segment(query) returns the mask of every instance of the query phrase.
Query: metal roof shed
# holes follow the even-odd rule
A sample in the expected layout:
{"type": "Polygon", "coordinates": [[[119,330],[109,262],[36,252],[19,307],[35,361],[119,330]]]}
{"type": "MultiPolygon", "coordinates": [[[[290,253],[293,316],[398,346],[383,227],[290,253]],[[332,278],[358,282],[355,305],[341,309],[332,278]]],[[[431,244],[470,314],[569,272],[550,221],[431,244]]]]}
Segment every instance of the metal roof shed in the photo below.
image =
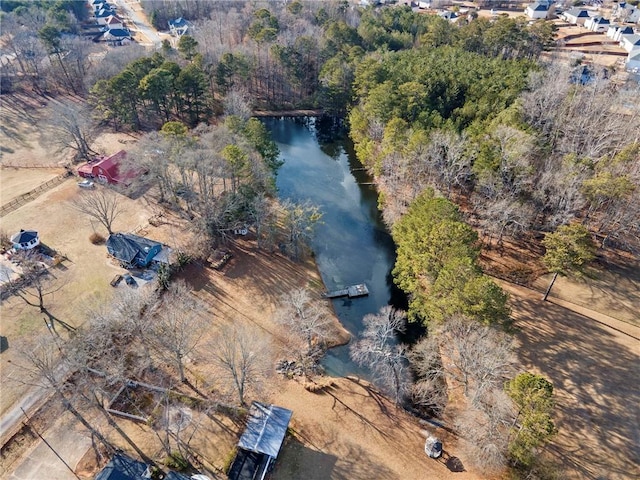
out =
{"type": "Polygon", "coordinates": [[[249,411],[249,416],[245,430],[238,443],[238,453],[229,471],[228,477],[233,480],[258,479],[264,479],[269,468],[275,461],[283,443],[292,414],[291,410],[258,402],[253,402],[249,411]]]}

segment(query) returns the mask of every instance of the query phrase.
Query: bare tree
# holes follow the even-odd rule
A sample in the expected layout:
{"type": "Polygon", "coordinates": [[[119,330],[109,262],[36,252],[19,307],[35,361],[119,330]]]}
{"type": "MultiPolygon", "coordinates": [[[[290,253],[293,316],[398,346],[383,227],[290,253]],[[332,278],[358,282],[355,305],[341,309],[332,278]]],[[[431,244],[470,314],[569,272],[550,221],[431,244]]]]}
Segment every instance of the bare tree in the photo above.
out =
{"type": "Polygon", "coordinates": [[[224,110],[226,114],[236,116],[245,121],[249,119],[253,113],[252,110],[248,93],[246,91],[238,89],[231,89],[224,98],[224,110]]]}
{"type": "Polygon", "coordinates": [[[397,342],[396,332],[401,331],[405,328],[406,317],[404,312],[396,310],[389,306],[381,307],[380,313],[366,315],[363,320],[365,327],[360,339],[350,345],[350,356],[358,364],[371,369],[379,386],[393,395],[395,403],[399,404],[407,390],[409,382],[408,366],[405,347],[397,342]]]}
{"type": "Polygon", "coordinates": [[[108,451],[114,451],[114,447],[102,434],[75,406],[75,399],[77,391],[76,386],[69,382],[71,368],[68,363],[61,361],[61,347],[57,340],[50,337],[40,337],[32,348],[22,353],[28,364],[20,366],[26,374],[19,379],[21,383],[39,386],[54,391],[58,399],[62,404],[86,429],[106,447],[108,451]]]}
{"type": "Polygon", "coordinates": [[[326,300],[316,299],[312,298],[310,292],[306,289],[294,289],[282,296],[277,310],[275,316],[276,321],[290,329],[291,331],[305,341],[307,348],[307,355],[312,352],[314,344],[323,344],[330,336],[330,328],[332,321],[332,314],[326,300]]]}
{"type": "Polygon", "coordinates": [[[193,352],[201,338],[201,328],[205,322],[201,316],[202,306],[191,293],[183,280],[171,284],[168,290],[164,295],[157,309],[157,315],[154,321],[152,342],[162,359],[174,365],[178,372],[180,381],[186,382],[185,365],[185,359],[193,352]]]}
{"type": "Polygon", "coordinates": [[[500,389],[513,372],[515,361],[513,339],[504,333],[494,328],[460,317],[449,320],[436,332],[426,339],[420,347],[426,350],[432,350],[434,356],[436,348],[442,360],[441,365],[431,363],[416,367],[428,374],[436,374],[429,371],[433,368],[441,369],[449,384],[449,388],[462,388],[464,394],[472,405],[477,405],[485,392],[494,389],[500,389]]]}
{"type": "Polygon", "coordinates": [[[96,153],[90,146],[95,138],[95,126],[86,107],[68,102],[70,103],[59,103],[54,106],[47,122],[49,131],[48,136],[52,144],[57,146],[59,151],[70,150],[75,152],[75,158],[78,159],[90,160],[96,153]]]}
{"type": "Polygon", "coordinates": [[[45,298],[62,289],[66,285],[62,280],[54,276],[46,266],[36,258],[32,251],[23,251],[14,258],[19,261],[22,268],[22,279],[13,284],[13,292],[24,301],[27,305],[38,308],[40,312],[46,315],[45,323],[52,332],[57,334],[55,328],[57,323],[68,331],[74,331],[75,328],[52,314],[45,304],[45,298]]]}
{"type": "Polygon", "coordinates": [[[466,408],[456,420],[454,425],[466,440],[466,448],[469,460],[478,469],[488,474],[494,474],[504,469],[507,465],[508,457],[509,433],[515,419],[516,413],[513,403],[505,392],[499,389],[493,389],[483,393],[481,401],[478,405],[466,408]]]}
{"type": "Polygon", "coordinates": [[[80,192],[81,196],[72,202],[72,207],[76,210],[96,220],[105,227],[110,235],[113,233],[113,224],[117,218],[125,212],[124,206],[122,204],[122,198],[112,190],[108,188],[101,188],[96,191],[88,191],[80,192]]]}
{"type": "Polygon", "coordinates": [[[228,384],[232,385],[240,405],[246,405],[247,390],[256,390],[272,368],[271,355],[271,346],[269,340],[262,335],[258,335],[252,330],[235,326],[228,326],[223,328],[208,346],[207,355],[220,370],[221,377],[228,384]]]}

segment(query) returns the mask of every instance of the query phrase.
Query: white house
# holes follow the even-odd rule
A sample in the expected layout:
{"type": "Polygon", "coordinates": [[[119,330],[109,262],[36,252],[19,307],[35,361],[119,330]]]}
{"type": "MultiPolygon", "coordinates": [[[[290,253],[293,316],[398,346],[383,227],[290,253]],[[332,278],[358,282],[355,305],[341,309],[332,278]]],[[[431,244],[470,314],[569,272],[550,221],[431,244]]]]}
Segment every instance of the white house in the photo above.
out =
{"type": "Polygon", "coordinates": [[[444,19],[447,20],[452,23],[456,23],[459,18],[458,14],[452,11],[444,10],[446,11],[439,12],[438,15],[439,16],[444,19]]]}
{"type": "Polygon", "coordinates": [[[632,34],[635,32],[631,26],[622,26],[613,24],[609,26],[609,27],[606,33],[606,36],[614,40],[619,42],[621,40],[621,36],[624,35],[632,34]]]}
{"type": "Polygon", "coordinates": [[[129,29],[109,29],[101,36],[109,45],[114,46],[128,45],[131,41],[131,35],[129,29]]]}
{"type": "Polygon", "coordinates": [[[626,62],[626,69],[629,71],[640,72],[640,49],[636,49],[631,51],[628,56],[626,62]]]}
{"type": "Polygon", "coordinates": [[[601,16],[598,15],[587,19],[584,24],[584,27],[592,31],[597,32],[606,32],[610,25],[610,21],[601,16]]]}
{"type": "Polygon", "coordinates": [[[621,2],[613,6],[612,13],[612,17],[621,21],[621,22],[636,23],[640,23],[640,7],[631,5],[625,2],[621,2]]]}
{"type": "Polygon", "coordinates": [[[583,25],[590,16],[587,10],[578,8],[572,8],[563,14],[564,19],[569,23],[576,25],[583,25]]]}
{"type": "Polygon", "coordinates": [[[117,29],[123,29],[124,25],[123,21],[116,16],[114,15],[110,15],[112,16],[107,17],[104,24],[106,28],[106,30],[117,29]]]}
{"type": "Polygon", "coordinates": [[[640,34],[627,34],[625,35],[621,35],[620,42],[621,47],[628,52],[631,52],[636,49],[640,49],[640,34]]]}
{"type": "Polygon", "coordinates": [[[188,21],[181,17],[173,20],[168,20],[169,29],[172,36],[180,37],[185,34],[186,34],[191,25],[188,21]]]}
{"type": "Polygon", "coordinates": [[[527,6],[525,10],[525,14],[531,19],[546,19],[549,14],[549,4],[541,2],[536,2],[527,6]]]}
{"type": "Polygon", "coordinates": [[[40,240],[37,231],[27,230],[21,229],[18,233],[14,234],[10,239],[14,249],[19,250],[30,250],[36,247],[40,244],[40,240]]]}

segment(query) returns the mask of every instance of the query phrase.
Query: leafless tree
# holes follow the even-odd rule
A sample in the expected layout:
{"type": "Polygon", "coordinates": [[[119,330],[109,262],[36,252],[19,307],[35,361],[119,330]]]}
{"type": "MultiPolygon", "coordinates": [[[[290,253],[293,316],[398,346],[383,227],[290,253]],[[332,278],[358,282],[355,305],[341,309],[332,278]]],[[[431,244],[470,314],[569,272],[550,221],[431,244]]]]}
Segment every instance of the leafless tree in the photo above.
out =
{"type": "Polygon", "coordinates": [[[192,294],[183,280],[171,284],[158,306],[157,313],[153,323],[153,335],[152,342],[161,359],[175,366],[181,382],[186,382],[185,365],[186,358],[193,353],[201,338],[201,329],[204,325],[202,314],[203,307],[192,294]]]}
{"type": "Polygon", "coordinates": [[[24,251],[13,257],[19,262],[22,269],[22,278],[10,285],[11,291],[24,301],[27,305],[38,308],[40,312],[46,315],[45,323],[52,332],[58,334],[55,328],[57,323],[70,332],[76,330],[73,326],[54,316],[49,310],[45,304],[45,298],[64,288],[65,283],[62,279],[57,277],[38,259],[33,251],[24,251]]]}
{"type": "Polygon", "coordinates": [[[253,112],[252,111],[251,105],[248,93],[246,91],[238,89],[231,89],[224,98],[224,110],[227,115],[231,115],[239,117],[244,121],[248,120],[251,116],[253,112]]]}
{"type": "Polygon", "coordinates": [[[70,150],[75,152],[75,158],[78,159],[90,160],[96,153],[91,147],[94,139],[96,130],[88,110],[83,106],[68,102],[70,103],[57,103],[53,108],[47,124],[49,130],[48,137],[52,145],[56,145],[59,151],[70,150]]]}
{"type": "Polygon", "coordinates": [[[107,187],[95,190],[79,192],[80,196],[72,202],[72,207],[76,210],[84,214],[97,221],[105,227],[110,235],[113,233],[113,224],[125,211],[122,201],[122,197],[107,187]]]}
{"type": "Polygon", "coordinates": [[[364,317],[363,321],[365,328],[360,338],[350,346],[350,356],[357,364],[370,368],[379,386],[393,395],[395,403],[399,404],[407,391],[409,380],[408,365],[405,347],[399,343],[396,337],[396,332],[401,331],[405,328],[406,318],[404,312],[396,310],[389,306],[381,307],[379,314],[369,314],[364,317]]]}
{"type": "Polygon", "coordinates": [[[477,405],[466,408],[455,421],[455,427],[466,440],[465,445],[470,462],[478,469],[488,474],[496,473],[506,468],[508,457],[509,433],[516,417],[516,413],[513,403],[506,393],[500,389],[491,389],[483,393],[481,400],[477,405]]]}
{"type": "Polygon", "coordinates": [[[281,297],[278,308],[275,314],[275,320],[286,327],[305,342],[307,347],[307,354],[312,352],[314,344],[323,344],[330,336],[330,329],[332,321],[332,314],[326,300],[312,298],[310,292],[306,289],[301,288],[292,290],[281,297]]]}
{"type": "Polygon", "coordinates": [[[413,365],[420,378],[433,379],[446,378],[449,389],[462,388],[464,394],[471,405],[477,406],[486,392],[496,389],[501,389],[503,384],[513,372],[515,361],[513,341],[510,337],[494,328],[460,317],[447,320],[438,331],[433,332],[414,347],[412,357],[413,365]]]}
{"type": "Polygon", "coordinates": [[[270,341],[263,335],[258,335],[255,331],[236,326],[225,326],[207,347],[207,355],[219,369],[221,377],[227,384],[232,385],[240,405],[245,406],[247,391],[259,389],[261,383],[272,369],[271,348],[270,341]]]}
{"type": "Polygon", "coordinates": [[[91,432],[92,438],[97,438],[108,451],[114,451],[114,447],[94,425],[76,408],[77,396],[77,390],[75,385],[68,381],[72,369],[67,362],[62,361],[61,347],[57,340],[50,337],[40,337],[32,348],[21,353],[26,360],[26,365],[19,365],[26,374],[19,379],[21,383],[39,386],[54,391],[58,399],[67,410],[86,428],[91,432]]]}

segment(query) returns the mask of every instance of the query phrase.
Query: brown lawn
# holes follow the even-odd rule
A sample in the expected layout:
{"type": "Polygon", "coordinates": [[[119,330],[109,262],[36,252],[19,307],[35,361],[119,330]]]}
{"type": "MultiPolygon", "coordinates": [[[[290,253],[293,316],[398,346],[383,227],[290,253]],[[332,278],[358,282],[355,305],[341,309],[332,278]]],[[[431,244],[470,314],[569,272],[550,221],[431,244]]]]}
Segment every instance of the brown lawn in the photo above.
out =
{"type": "MultiPolygon", "coordinates": [[[[511,298],[523,367],[542,373],[555,383],[557,395],[557,422],[560,432],[550,450],[557,456],[570,479],[628,479],[638,477],[640,430],[638,426],[640,396],[638,391],[640,334],[626,334],[573,312],[551,302],[541,303],[539,292],[504,284],[511,298]]],[[[293,436],[287,441],[273,478],[288,480],[305,478],[360,479],[487,478],[479,472],[452,473],[446,464],[428,459],[422,450],[426,433],[435,429],[399,411],[365,383],[350,379],[334,379],[334,386],[322,393],[309,393],[300,383],[273,376],[254,397],[293,409],[293,436]]],[[[247,324],[273,339],[277,355],[286,355],[288,335],[271,319],[279,296],[292,288],[308,286],[318,292],[322,287],[313,261],[295,265],[279,255],[258,250],[250,238],[239,238],[230,246],[235,256],[221,273],[196,263],[180,275],[192,285],[195,294],[208,305],[212,330],[226,323],[247,324]]],[[[3,229],[33,228],[39,231],[43,242],[69,257],[54,274],[65,286],[46,301],[52,313],[75,326],[84,320],[87,309],[107,302],[120,290],[109,287],[109,279],[123,270],[107,258],[105,246],[93,246],[87,238],[97,228],[70,208],[71,199],[83,194],[72,178],[2,218],[3,229]]],[[[0,334],[9,338],[9,349],[2,354],[0,411],[5,412],[26,390],[17,383],[7,383],[7,378],[21,375],[15,363],[30,337],[47,333],[41,314],[14,297],[1,306],[0,334]]],[[[639,311],[636,280],[626,280],[629,271],[612,269],[610,274],[600,276],[597,288],[591,284],[560,282],[554,290],[556,295],[579,301],[624,319],[639,311]],[[611,291],[617,291],[619,296],[607,301],[611,291]]],[[[211,423],[202,418],[202,435],[195,439],[209,469],[219,472],[242,427],[217,417],[211,423]]],[[[44,145],[38,144],[34,124],[25,125],[24,135],[34,135],[35,144],[31,146],[20,131],[13,132],[13,151],[2,159],[39,161],[46,164],[49,159],[44,145]]],[[[123,197],[128,213],[117,222],[117,230],[128,231],[147,222],[159,210],[144,197],[134,200],[123,197]]],[[[166,224],[156,227],[146,226],[142,234],[174,246],[188,242],[187,228],[182,220],[166,215],[166,224]]],[[[123,420],[118,422],[155,457],[163,454],[147,426],[123,420]]],[[[201,349],[189,366],[189,374],[198,384],[215,385],[201,349]]],[[[131,136],[104,135],[98,144],[110,154],[131,144],[131,136]]],[[[464,465],[463,441],[438,430],[445,440],[445,450],[464,465]]],[[[19,189],[19,183],[29,181],[17,173],[12,179],[3,175],[3,188],[19,189]]],[[[336,323],[337,342],[348,338],[336,323]]],[[[27,111],[32,119],[39,107],[27,111]]],[[[538,273],[534,266],[522,274],[538,273]]],[[[203,334],[201,347],[205,347],[207,334],[203,334]]],[[[31,171],[19,170],[28,178],[31,171]]]]}

